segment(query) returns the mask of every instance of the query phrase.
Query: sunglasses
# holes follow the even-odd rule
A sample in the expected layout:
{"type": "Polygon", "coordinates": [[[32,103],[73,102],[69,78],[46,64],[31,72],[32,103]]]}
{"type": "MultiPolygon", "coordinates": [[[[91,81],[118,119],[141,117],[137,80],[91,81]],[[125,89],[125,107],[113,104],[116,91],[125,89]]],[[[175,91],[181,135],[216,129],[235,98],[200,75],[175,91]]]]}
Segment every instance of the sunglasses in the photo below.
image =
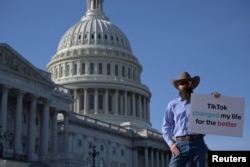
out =
{"type": "Polygon", "coordinates": [[[189,81],[185,80],[187,81],[182,81],[178,82],[178,85],[190,85],[191,83],[191,81],[189,81]]]}

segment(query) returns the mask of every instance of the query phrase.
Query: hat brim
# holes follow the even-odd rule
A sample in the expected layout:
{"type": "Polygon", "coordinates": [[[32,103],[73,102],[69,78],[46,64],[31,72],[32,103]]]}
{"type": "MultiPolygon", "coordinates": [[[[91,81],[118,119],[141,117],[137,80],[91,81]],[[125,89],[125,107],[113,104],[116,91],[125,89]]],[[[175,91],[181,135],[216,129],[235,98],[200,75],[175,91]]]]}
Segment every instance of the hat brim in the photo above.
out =
{"type": "Polygon", "coordinates": [[[194,76],[193,78],[187,79],[172,80],[171,81],[173,85],[177,90],[178,88],[178,82],[183,81],[191,81],[192,83],[193,90],[194,89],[199,85],[200,81],[200,77],[198,76],[194,76]]]}

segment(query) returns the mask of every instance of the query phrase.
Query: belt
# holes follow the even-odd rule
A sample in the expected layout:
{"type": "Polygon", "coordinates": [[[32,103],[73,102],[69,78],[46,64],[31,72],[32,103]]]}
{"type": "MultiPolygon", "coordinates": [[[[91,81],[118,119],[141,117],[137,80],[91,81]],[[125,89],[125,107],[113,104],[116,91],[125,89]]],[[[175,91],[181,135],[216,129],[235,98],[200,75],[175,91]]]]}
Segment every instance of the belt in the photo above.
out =
{"type": "Polygon", "coordinates": [[[178,136],[176,138],[177,141],[189,141],[194,140],[203,139],[204,135],[200,134],[196,135],[192,135],[178,136]]]}

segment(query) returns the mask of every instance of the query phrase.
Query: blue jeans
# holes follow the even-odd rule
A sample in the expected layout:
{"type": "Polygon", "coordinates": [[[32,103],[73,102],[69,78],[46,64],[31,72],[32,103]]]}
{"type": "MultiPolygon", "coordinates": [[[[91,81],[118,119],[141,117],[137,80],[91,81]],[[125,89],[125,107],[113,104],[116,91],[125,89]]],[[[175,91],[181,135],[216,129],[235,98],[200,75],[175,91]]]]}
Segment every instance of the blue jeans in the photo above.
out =
{"type": "Polygon", "coordinates": [[[186,167],[186,166],[188,162],[190,163],[190,167],[206,167],[207,165],[207,147],[203,139],[197,139],[199,140],[185,141],[178,141],[176,142],[178,147],[180,151],[180,153],[178,156],[172,155],[170,162],[169,167],[186,167]]]}

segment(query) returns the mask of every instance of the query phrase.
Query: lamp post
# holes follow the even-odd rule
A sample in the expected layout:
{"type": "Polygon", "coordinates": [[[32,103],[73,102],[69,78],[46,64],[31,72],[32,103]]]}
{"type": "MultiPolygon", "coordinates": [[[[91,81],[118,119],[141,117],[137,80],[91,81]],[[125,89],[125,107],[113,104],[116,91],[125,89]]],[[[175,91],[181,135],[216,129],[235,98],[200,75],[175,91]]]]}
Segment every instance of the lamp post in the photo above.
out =
{"type": "Polygon", "coordinates": [[[91,167],[96,167],[95,164],[95,158],[100,154],[98,153],[100,152],[96,151],[96,147],[94,145],[92,148],[92,151],[89,152],[89,154],[92,158],[92,162],[93,166],[91,167]]]}

